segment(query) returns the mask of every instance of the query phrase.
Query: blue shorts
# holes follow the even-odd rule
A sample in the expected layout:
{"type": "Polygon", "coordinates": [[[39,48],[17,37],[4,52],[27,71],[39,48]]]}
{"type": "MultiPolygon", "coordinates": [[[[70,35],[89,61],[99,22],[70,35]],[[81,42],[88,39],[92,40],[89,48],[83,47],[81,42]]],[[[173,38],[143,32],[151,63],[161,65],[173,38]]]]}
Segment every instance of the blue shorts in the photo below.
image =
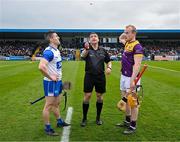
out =
{"type": "Polygon", "coordinates": [[[62,90],[62,81],[56,81],[58,82],[52,81],[43,80],[44,90],[45,97],[46,96],[59,96],[61,94],[62,90]]]}

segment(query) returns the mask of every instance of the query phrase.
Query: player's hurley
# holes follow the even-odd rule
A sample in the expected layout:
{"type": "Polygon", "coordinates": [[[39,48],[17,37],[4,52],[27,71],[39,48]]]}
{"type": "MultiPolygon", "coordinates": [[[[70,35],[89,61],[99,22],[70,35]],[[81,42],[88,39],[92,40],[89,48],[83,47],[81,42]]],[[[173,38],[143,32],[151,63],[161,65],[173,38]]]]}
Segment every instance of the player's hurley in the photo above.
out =
{"type": "MultiPolygon", "coordinates": [[[[126,106],[125,108],[127,101],[128,103],[132,108],[134,105],[135,105],[133,99],[133,97],[137,97],[136,91],[135,93],[134,90],[130,90],[129,94],[127,98],[123,97],[117,104],[117,108],[121,111],[125,111],[126,106]]],[[[139,80],[140,79],[147,68],[148,67],[147,64],[144,64],[143,68],[142,69],[134,81],[135,86],[139,80]]]]}
{"type": "Polygon", "coordinates": [[[137,77],[134,82],[135,84],[136,85],[139,80],[142,76],[145,70],[147,69],[148,65],[146,64],[145,63],[141,71],[137,77]]]}
{"type": "MultiPolygon", "coordinates": [[[[63,96],[65,96],[65,102],[68,102],[67,101],[67,94],[66,96],[67,92],[66,91],[71,89],[71,82],[69,81],[64,81],[63,84],[62,89],[63,87],[64,94],[63,92],[63,96]]],[[[45,96],[43,96],[39,98],[29,103],[32,105],[36,103],[45,98],[45,96]]],[[[66,107],[66,103],[65,104],[66,107]]],[[[64,109],[63,108],[63,110],[64,110],[64,109]]]]}

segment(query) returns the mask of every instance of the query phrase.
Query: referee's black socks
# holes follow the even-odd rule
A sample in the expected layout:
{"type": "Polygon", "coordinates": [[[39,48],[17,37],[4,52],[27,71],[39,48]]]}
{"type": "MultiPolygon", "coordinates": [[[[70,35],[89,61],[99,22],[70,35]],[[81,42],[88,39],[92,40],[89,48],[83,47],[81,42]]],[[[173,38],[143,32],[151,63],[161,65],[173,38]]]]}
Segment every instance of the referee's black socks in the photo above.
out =
{"type": "Polygon", "coordinates": [[[83,101],[83,120],[87,120],[87,114],[89,107],[89,102],[87,102],[83,101]]]}
{"type": "Polygon", "coordinates": [[[103,100],[99,100],[101,101],[97,101],[96,103],[97,115],[96,120],[100,120],[100,115],[102,110],[103,104],[103,100]]]}

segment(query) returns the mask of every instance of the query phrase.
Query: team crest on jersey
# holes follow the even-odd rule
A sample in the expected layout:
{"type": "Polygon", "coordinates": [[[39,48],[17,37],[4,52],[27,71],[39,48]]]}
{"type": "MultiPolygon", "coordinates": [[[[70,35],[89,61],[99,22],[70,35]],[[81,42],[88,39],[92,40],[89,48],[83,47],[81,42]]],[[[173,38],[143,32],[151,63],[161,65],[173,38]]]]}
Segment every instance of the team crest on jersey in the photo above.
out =
{"type": "Polygon", "coordinates": [[[133,52],[133,46],[126,46],[125,51],[131,52],[132,50],[133,52]]]}

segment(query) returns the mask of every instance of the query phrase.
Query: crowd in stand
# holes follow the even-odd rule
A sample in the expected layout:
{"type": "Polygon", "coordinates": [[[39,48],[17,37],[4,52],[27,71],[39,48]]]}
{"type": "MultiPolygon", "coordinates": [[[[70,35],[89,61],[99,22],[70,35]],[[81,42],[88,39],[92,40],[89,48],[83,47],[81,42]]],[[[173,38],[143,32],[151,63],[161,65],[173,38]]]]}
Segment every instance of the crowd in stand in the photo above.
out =
{"type": "Polygon", "coordinates": [[[32,41],[27,41],[11,40],[0,40],[0,55],[3,56],[29,56],[33,53],[32,52],[36,45],[36,42],[32,41]]]}
{"type": "MultiPolygon", "coordinates": [[[[173,56],[176,55],[180,55],[180,40],[140,40],[140,42],[144,48],[144,53],[146,57],[153,55],[165,55],[165,56],[169,55],[173,56]]],[[[43,46],[39,44],[39,41],[30,41],[26,40],[22,41],[18,40],[0,40],[0,55],[3,56],[32,56],[32,55],[37,47],[38,46],[43,46]]],[[[79,49],[83,47],[83,43],[80,43],[75,40],[74,40],[70,42],[66,41],[62,41],[61,53],[62,57],[67,57],[72,56],[73,60],[75,56],[75,49],[79,48],[79,49]]],[[[106,49],[111,57],[117,58],[121,58],[121,55],[123,51],[123,48],[121,44],[117,43],[106,43],[101,44],[100,42],[100,45],[106,49]]],[[[45,47],[41,47],[40,52],[36,55],[38,56],[42,56],[42,53],[45,47]]]]}
{"type": "Polygon", "coordinates": [[[161,56],[165,55],[167,56],[169,55],[171,56],[180,55],[180,40],[142,40],[141,43],[144,48],[145,56],[148,56],[152,54],[157,55],[163,55],[161,56]]]}
{"type": "Polygon", "coordinates": [[[76,50],[75,52],[76,49],[72,48],[63,48],[59,51],[61,52],[61,56],[65,58],[70,58],[74,60],[75,60],[75,54],[76,50]]]}

